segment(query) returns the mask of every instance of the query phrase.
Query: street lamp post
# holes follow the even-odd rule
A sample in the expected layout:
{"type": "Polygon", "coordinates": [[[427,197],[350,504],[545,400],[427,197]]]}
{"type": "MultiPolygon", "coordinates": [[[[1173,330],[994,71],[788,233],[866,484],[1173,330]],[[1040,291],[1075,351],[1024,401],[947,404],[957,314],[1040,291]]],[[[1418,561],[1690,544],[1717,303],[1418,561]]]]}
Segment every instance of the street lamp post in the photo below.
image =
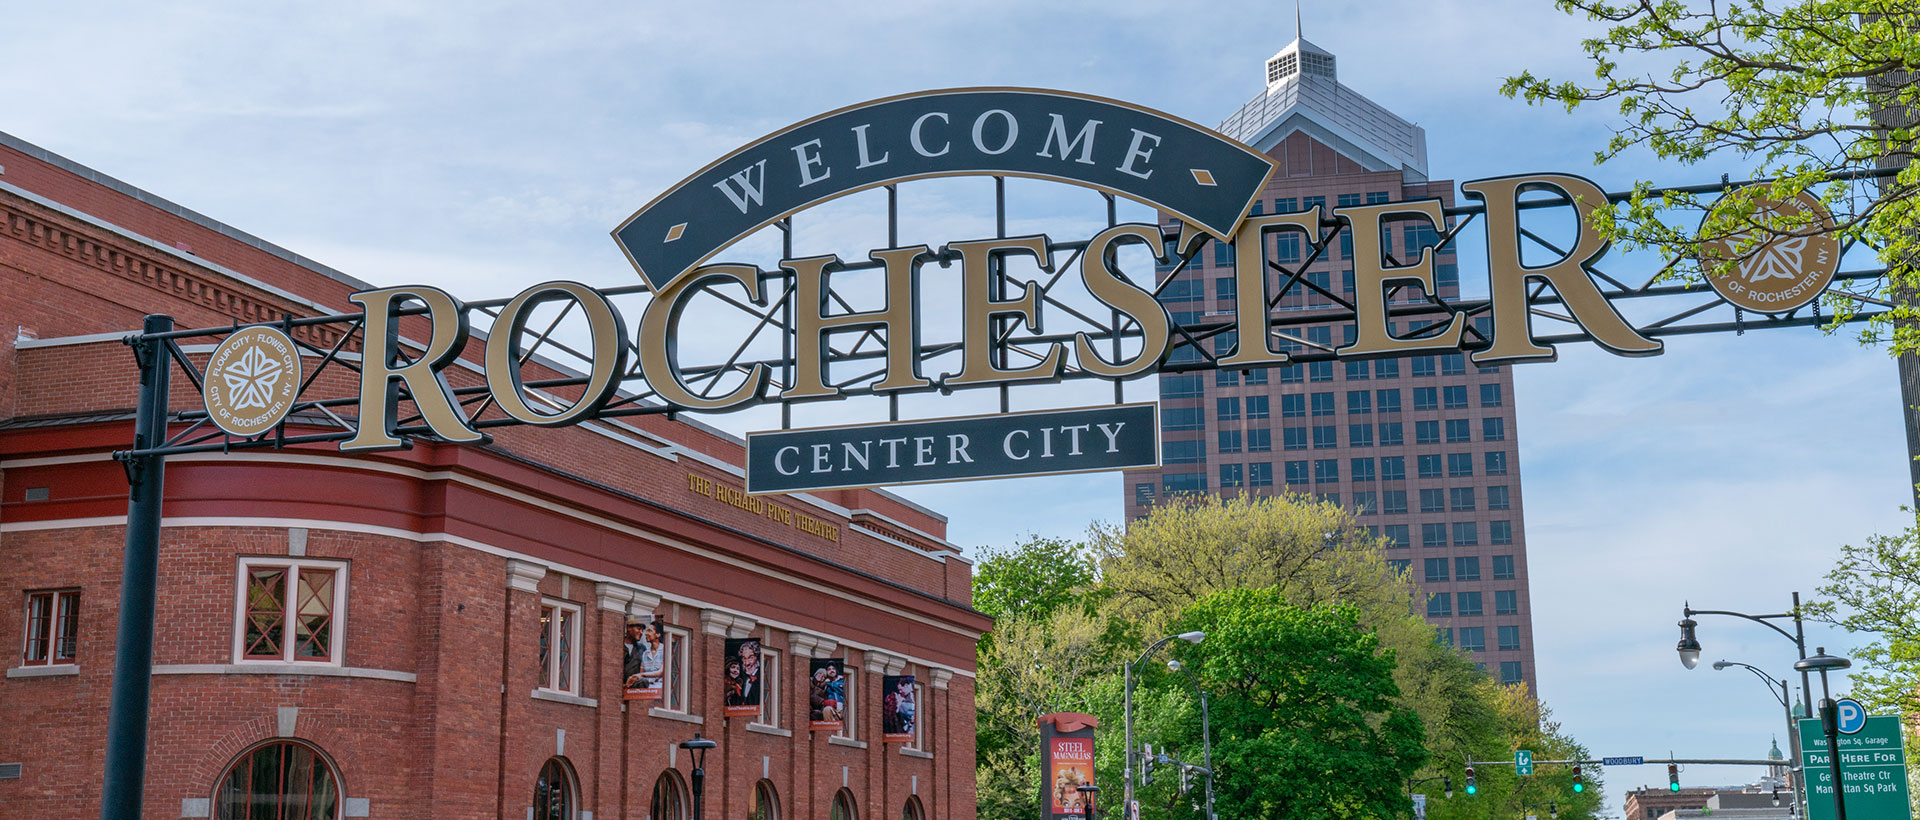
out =
{"type": "Polygon", "coordinates": [[[678,747],[689,751],[693,766],[691,775],[692,807],[692,820],[703,820],[702,808],[703,804],[704,770],[704,759],[707,752],[718,746],[714,740],[704,738],[697,731],[693,739],[679,743],[678,747]]]}
{"type": "Polygon", "coordinates": [[[1713,663],[1714,670],[1723,670],[1730,667],[1738,667],[1746,669],[1767,683],[1770,693],[1774,685],[1778,685],[1779,693],[1776,697],[1783,707],[1787,724],[1789,741],[1789,783],[1798,806],[1801,786],[1800,779],[1803,775],[1796,773],[1800,764],[1797,744],[1793,742],[1797,735],[1797,728],[1791,702],[1789,683],[1786,679],[1776,680],[1763,671],[1749,664],[1724,660],[1713,663]]]}
{"type": "Polygon", "coordinates": [[[1090,784],[1078,785],[1077,790],[1082,796],[1084,816],[1085,820],[1096,820],[1095,800],[1099,790],[1098,786],[1090,784]]]}
{"type": "MultiPolygon", "coordinates": [[[[1798,659],[1807,659],[1799,592],[1792,594],[1793,606],[1790,612],[1761,615],[1753,615],[1731,611],[1695,610],[1688,604],[1683,606],[1683,618],[1679,623],[1683,635],[1677,647],[1682,664],[1688,669],[1696,668],[1700,657],[1701,646],[1697,639],[1695,615],[1719,615],[1743,618],[1766,626],[1794,643],[1798,652],[1798,659]],[[1791,618],[1795,627],[1794,632],[1790,634],[1770,621],[1791,618]]],[[[1802,669],[1802,693],[1810,692],[1810,678],[1808,673],[1802,669]]]]}
{"type": "Polygon", "coordinates": [[[1822,682],[1822,699],[1819,704],[1819,714],[1827,744],[1836,814],[1836,820],[1846,820],[1845,804],[1843,798],[1844,790],[1838,746],[1837,705],[1831,698],[1828,686],[1828,671],[1850,668],[1850,660],[1825,654],[1823,647],[1818,647],[1814,656],[1805,658],[1795,663],[1794,667],[1805,675],[1812,671],[1818,671],[1822,682]]]}
{"type": "Polygon", "coordinates": [[[1201,687],[1195,675],[1178,660],[1169,660],[1167,665],[1171,669],[1184,672],[1198,694],[1203,723],[1203,764],[1206,771],[1206,820],[1217,820],[1214,801],[1214,784],[1215,772],[1211,758],[1210,721],[1207,692],[1201,687]]]}
{"type": "Polygon", "coordinates": [[[1124,767],[1123,816],[1132,810],[1135,787],[1134,783],[1136,750],[1134,744],[1132,714],[1132,696],[1135,684],[1134,670],[1137,665],[1142,664],[1166,644],[1176,639],[1198,644],[1205,638],[1205,632],[1191,631],[1161,638],[1147,648],[1139,658],[1124,665],[1125,678],[1123,700],[1123,716],[1125,748],[1124,767]]]}

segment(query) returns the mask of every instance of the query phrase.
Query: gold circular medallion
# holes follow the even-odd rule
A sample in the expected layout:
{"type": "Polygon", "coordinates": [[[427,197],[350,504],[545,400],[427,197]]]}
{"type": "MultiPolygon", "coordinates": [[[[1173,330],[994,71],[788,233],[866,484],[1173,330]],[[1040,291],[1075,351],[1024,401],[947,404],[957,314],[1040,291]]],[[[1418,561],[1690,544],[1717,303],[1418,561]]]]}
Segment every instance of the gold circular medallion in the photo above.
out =
{"type": "Polygon", "coordinates": [[[1770,314],[1785,313],[1811,303],[1829,286],[1839,266],[1840,242],[1832,234],[1834,219],[1821,200],[1804,190],[1793,199],[1785,202],[1762,195],[1754,198],[1752,222],[1793,225],[1795,231],[1819,229],[1811,234],[1774,236],[1752,248],[1755,228],[1703,245],[1702,265],[1710,270],[1716,264],[1748,253],[1723,275],[1708,274],[1709,285],[1726,301],[1743,309],[1770,314]]]}
{"type": "Polygon", "coordinates": [[[287,334],[275,327],[253,326],[234,332],[216,348],[205,369],[203,401],[213,423],[234,436],[252,437],[267,432],[285,419],[292,410],[301,379],[301,365],[297,346],[287,334]]]}

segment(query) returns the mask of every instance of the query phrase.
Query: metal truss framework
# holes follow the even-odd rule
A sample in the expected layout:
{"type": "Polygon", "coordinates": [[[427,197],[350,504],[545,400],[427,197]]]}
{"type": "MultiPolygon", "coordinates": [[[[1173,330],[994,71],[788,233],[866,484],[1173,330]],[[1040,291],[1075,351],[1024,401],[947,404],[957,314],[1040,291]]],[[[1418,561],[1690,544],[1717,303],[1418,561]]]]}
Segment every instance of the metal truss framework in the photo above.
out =
{"type": "MultiPolygon", "coordinates": [[[[234,437],[214,427],[204,409],[172,410],[169,421],[187,425],[156,445],[123,452],[121,458],[257,448],[342,440],[354,435],[358,396],[309,397],[310,389],[328,372],[361,369],[353,355],[366,329],[363,313],[284,319],[277,323],[316,364],[307,372],[288,422],[317,431],[288,435],[285,423],[258,437],[234,437]]],[[[720,292],[706,291],[750,325],[736,348],[716,362],[681,366],[682,379],[695,395],[712,396],[730,375],[743,376],[759,365],[772,374],[767,390],[747,405],[779,404],[783,428],[792,426],[792,401],[778,396],[795,379],[794,273],[780,269],[758,272],[769,298],[759,306],[720,292]],[[779,355],[749,359],[747,352],[769,332],[779,336],[779,355]]],[[[1622,277],[1588,266],[1606,299],[1615,305],[1658,304],[1664,317],[1638,325],[1639,333],[1651,337],[1824,325],[1818,304],[1776,315],[1742,313],[1703,284],[1669,280],[1675,259],[1644,276],[1622,277]]],[[[1300,262],[1289,265],[1276,261],[1266,238],[1258,251],[1274,279],[1267,296],[1269,332],[1297,363],[1337,359],[1334,345],[1309,339],[1306,326],[1354,322],[1357,310],[1351,298],[1304,275],[1341,239],[1344,224],[1328,217],[1307,241],[1300,262]]],[[[1044,310],[1082,325],[1071,332],[1038,333],[1014,319],[996,319],[991,354],[1000,368],[1043,360],[1047,349],[1083,333],[1119,361],[1126,340],[1140,337],[1139,327],[1119,311],[1092,310],[1072,304],[1056,289],[1085,252],[1087,241],[1053,242],[1056,257],[1035,281],[1044,310]]],[[[834,369],[857,371],[827,381],[845,396],[888,395],[890,420],[900,418],[900,394],[961,389],[940,384],[884,394],[871,388],[885,373],[883,334],[871,328],[834,334],[826,339],[827,360],[834,369]]],[[[1396,286],[1387,293],[1387,313],[1393,320],[1431,320],[1402,339],[1437,334],[1452,313],[1470,317],[1459,349],[1469,352],[1489,347],[1492,341],[1472,319],[1491,314],[1486,299],[1450,298],[1396,286]]],[[[1218,339],[1237,328],[1231,317],[1201,316],[1173,326],[1173,351],[1156,372],[1177,373],[1221,369],[1218,339]]],[[[241,327],[233,326],[132,334],[125,341],[140,351],[157,344],[199,392],[206,377],[181,344],[213,344],[241,327]]],[[[629,368],[616,395],[591,419],[689,412],[659,400],[639,371],[637,345],[627,341],[629,368]]],[[[586,370],[590,357],[554,336],[576,305],[570,302],[542,329],[523,329],[520,361],[525,365],[538,355],[557,372],[586,370]]],[[[1857,304],[1848,321],[1865,321],[1885,314],[1893,305],[1874,297],[1888,271],[1879,269],[1840,270],[1827,294],[1857,304]]],[[[1547,323],[1533,338],[1548,345],[1592,341],[1543,282],[1528,292],[1529,316],[1547,323]]],[[[482,417],[495,400],[484,386],[462,386],[452,390],[476,429],[522,424],[508,417],[482,417]]],[[[1435,226],[1436,252],[1450,248],[1486,208],[1471,204],[1443,209],[1450,225],[1435,226]]],[[[1156,281],[1130,277],[1159,296],[1208,249],[1204,240],[1155,272],[1156,281]]],[[[471,324],[497,319],[508,298],[464,303],[471,324]]],[[[886,186],[888,247],[898,247],[900,226],[897,186],[886,186]]],[[[994,176],[996,236],[1007,237],[1006,178],[994,176]]],[[[960,352],[961,340],[922,343],[920,365],[960,352]]],[[[572,375],[525,381],[531,392],[581,386],[587,377],[572,375]]],[[[996,258],[992,274],[998,300],[1022,285],[996,258]]],[[[395,433],[403,438],[432,438],[418,414],[400,417],[395,433]]],[[[1068,365],[1062,380],[1102,379],[1113,383],[1113,403],[1122,402],[1122,382],[1068,365]]],[[[1533,247],[1559,258],[1568,251],[1524,226],[1520,233],[1533,247]]],[[[782,259],[793,257],[794,229],[791,216],[775,225],[782,235],[782,259]]],[[[822,310],[854,312],[851,301],[828,286],[822,310]]],[[[647,298],[647,285],[601,289],[609,297],[647,298]]],[[[1713,193],[1748,183],[1723,183],[1665,190],[1688,194],[1713,193]]],[[[1564,198],[1521,202],[1522,210],[1570,207],[1564,198]]],[[[1116,197],[1104,193],[1107,227],[1118,225],[1116,197]]],[[[1002,413],[1010,410],[1013,384],[980,388],[998,390],[1002,413]]],[[[864,261],[843,263],[835,272],[877,269],[881,263],[864,261]]],[[[943,266],[958,260],[956,252],[935,252],[928,259],[943,266]]],[[[1408,263],[1388,255],[1389,266],[1408,263]]],[[[1617,203],[1628,195],[1608,194],[1617,203]]]]}

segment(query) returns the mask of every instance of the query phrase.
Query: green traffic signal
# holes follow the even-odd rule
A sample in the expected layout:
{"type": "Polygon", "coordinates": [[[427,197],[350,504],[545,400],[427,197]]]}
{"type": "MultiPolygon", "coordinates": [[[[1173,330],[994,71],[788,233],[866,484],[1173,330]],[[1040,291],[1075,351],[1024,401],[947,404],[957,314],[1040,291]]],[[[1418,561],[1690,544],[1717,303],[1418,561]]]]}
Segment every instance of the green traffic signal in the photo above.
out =
{"type": "Polygon", "coordinates": [[[1577,782],[1573,784],[1573,790],[1576,794],[1584,791],[1584,784],[1577,782]]]}
{"type": "Polygon", "coordinates": [[[1671,783],[1670,786],[1670,791],[1676,792],[1680,791],[1680,787],[1678,783],[1671,783]]]}
{"type": "Polygon", "coordinates": [[[1466,788],[1466,793],[1470,795],[1477,794],[1477,785],[1469,784],[1466,788]]]}

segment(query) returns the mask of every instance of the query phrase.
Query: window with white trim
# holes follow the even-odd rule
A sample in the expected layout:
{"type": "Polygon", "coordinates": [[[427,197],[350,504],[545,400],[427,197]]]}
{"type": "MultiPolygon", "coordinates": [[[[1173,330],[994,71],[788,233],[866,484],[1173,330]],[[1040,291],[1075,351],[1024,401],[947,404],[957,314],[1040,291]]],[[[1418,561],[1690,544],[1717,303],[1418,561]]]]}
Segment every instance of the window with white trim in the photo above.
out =
{"type": "Polygon", "coordinates": [[[294,662],[338,665],[342,664],[347,602],[347,563],[340,560],[242,557],[238,565],[234,654],[234,662],[294,662]]]}
{"type": "Polygon", "coordinates": [[[913,739],[907,744],[908,748],[918,751],[929,751],[930,726],[932,721],[931,703],[927,697],[927,691],[924,684],[916,682],[913,687],[914,703],[914,725],[913,739]]]}
{"type": "Polygon", "coordinates": [[[79,590],[71,589],[28,592],[26,601],[23,664],[29,666],[41,666],[71,664],[76,661],[79,590]]]}
{"type": "Polygon", "coordinates": [[[836,732],[836,736],[852,740],[858,740],[857,720],[860,712],[857,704],[859,673],[853,670],[853,666],[850,662],[847,667],[848,673],[843,676],[845,699],[841,729],[836,732]]]}
{"type": "Polygon", "coordinates": [[[755,721],[762,725],[776,727],[780,726],[780,702],[783,689],[780,671],[780,652],[763,647],[760,652],[760,668],[759,677],[762,695],[759,714],[755,721]]]}
{"type": "Polygon", "coordinates": [[[582,614],[581,607],[575,604],[551,599],[543,599],[541,609],[541,629],[539,639],[539,667],[541,678],[537,688],[569,694],[577,694],[579,689],[580,669],[580,641],[582,614]]]}
{"type": "Polygon", "coordinates": [[[688,631],[667,626],[662,637],[665,643],[665,677],[660,708],[675,712],[687,712],[689,703],[688,685],[690,664],[689,653],[690,641],[688,631]]]}

